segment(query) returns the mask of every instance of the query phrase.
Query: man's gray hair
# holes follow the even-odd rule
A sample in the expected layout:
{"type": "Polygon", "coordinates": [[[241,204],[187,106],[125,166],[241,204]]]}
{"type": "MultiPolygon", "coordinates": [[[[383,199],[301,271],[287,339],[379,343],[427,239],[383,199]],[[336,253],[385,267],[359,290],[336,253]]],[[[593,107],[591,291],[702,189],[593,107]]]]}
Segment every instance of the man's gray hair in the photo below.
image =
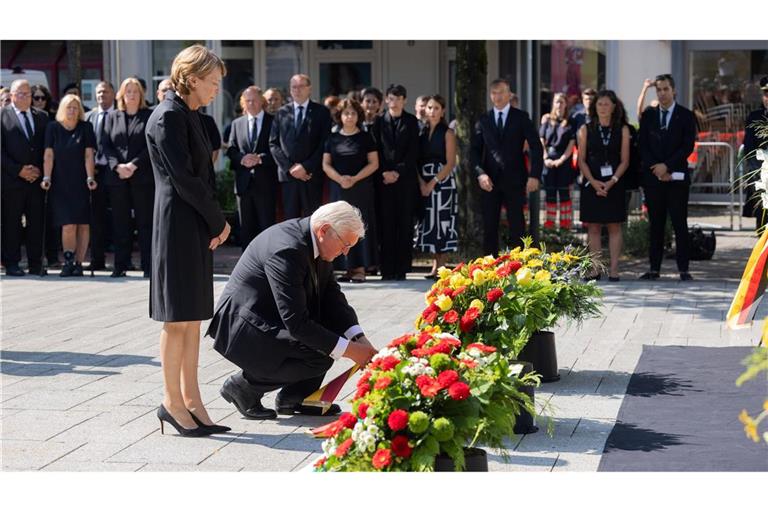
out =
{"type": "Polygon", "coordinates": [[[319,208],[311,215],[310,224],[313,230],[318,228],[325,224],[329,224],[340,235],[344,233],[352,233],[363,239],[365,235],[365,227],[360,210],[345,201],[336,201],[324,205],[319,208]]]}
{"type": "Polygon", "coordinates": [[[29,87],[30,85],[28,80],[24,79],[17,79],[12,82],[10,89],[11,92],[15,92],[18,88],[24,85],[28,86],[29,87]]]}

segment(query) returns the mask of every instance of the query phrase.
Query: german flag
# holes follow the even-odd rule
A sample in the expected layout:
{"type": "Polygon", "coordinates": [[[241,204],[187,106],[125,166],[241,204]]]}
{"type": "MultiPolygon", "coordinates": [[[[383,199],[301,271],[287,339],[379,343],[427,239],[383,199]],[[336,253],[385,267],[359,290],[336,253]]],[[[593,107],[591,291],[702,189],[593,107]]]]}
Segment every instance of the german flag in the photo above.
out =
{"type": "Polygon", "coordinates": [[[303,405],[321,407],[325,413],[333,403],[344,385],[360,367],[356,364],[335,378],[304,399],[303,405]]]}
{"type": "MultiPolygon", "coordinates": [[[[726,321],[728,328],[735,329],[750,326],[765,290],[768,280],[766,265],[768,261],[768,228],[763,233],[753,249],[745,269],[735,296],[727,314],[726,321]]],[[[765,338],[765,329],[763,335],[765,338]]]]}

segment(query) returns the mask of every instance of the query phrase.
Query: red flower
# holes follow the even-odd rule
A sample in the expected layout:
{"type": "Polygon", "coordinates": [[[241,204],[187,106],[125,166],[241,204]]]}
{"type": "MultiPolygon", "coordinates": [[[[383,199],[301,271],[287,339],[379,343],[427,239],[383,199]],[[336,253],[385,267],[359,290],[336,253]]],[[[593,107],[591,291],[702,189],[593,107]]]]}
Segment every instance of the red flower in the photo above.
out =
{"type": "Polygon", "coordinates": [[[429,354],[428,350],[423,348],[417,348],[412,350],[411,354],[416,357],[423,357],[429,354]]]}
{"type": "Polygon", "coordinates": [[[423,318],[423,319],[426,324],[430,324],[430,325],[436,320],[438,313],[437,311],[431,311],[428,315],[423,318]]]}
{"type": "Polygon", "coordinates": [[[434,397],[442,388],[439,382],[434,378],[430,376],[424,374],[417,377],[416,382],[422,395],[428,398],[434,397]]]}
{"type": "Polygon", "coordinates": [[[468,270],[468,274],[469,278],[473,278],[473,272],[476,270],[482,270],[482,266],[481,265],[473,264],[469,266],[468,270]]]}
{"type": "Polygon", "coordinates": [[[367,382],[362,385],[358,385],[356,395],[355,393],[354,399],[356,399],[360,398],[364,396],[370,392],[370,386],[367,382]]]}
{"type": "Polygon", "coordinates": [[[510,258],[509,254],[504,254],[496,259],[493,264],[495,266],[504,261],[506,261],[510,259],[510,258]]]}
{"type": "Polygon", "coordinates": [[[435,305],[434,301],[433,303],[428,306],[423,311],[421,315],[424,318],[428,317],[431,313],[435,311],[439,311],[439,307],[435,305]]]}
{"type": "Polygon", "coordinates": [[[485,345],[481,343],[474,343],[467,345],[466,350],[475,349],[477,349],[485,353],[492,353],[496,351],[496,348],[491,346],[485,345]]]}
{"type": "Polygon", "coordinates": [[[408,439],[405,435],[396,435],[392,440],[391,447],[394,454],[399,457],[406,458],[410,457],[412,450],[409,444],[408,439]]]}
{"type": "Polygon", "coordinates": [[[472,307],[467,310],[462,317],[460,321],[460,330],[465,333],[469,332],[474,328],[475,322],[479,314],[479,309],[472,307]]]}
{"type": "Polygon", "coordinates": [[[334,454],[337,458],[341,458],[345,456],[348,451],[353,443],[353,438],[349,438],[341,443],[337,448],[334,454]]]}
{"type": "Polygon", "coordinates": [[[313,465],[316,468],[318,468],[325,464],[325,463],[327,460],[327,458],[325,456],[321,458],[313,465]]]}
{"type": "Polygon", "coordinates": [[[510,268],[513,273],[518,271],[522,266],[522,263],[519,261],[511,261],[509,264],[510,268]]]}
{"type": "Polygon", "coordinates": [[[471,369],[476,367],[478,363],[476,361],[469,359],[464,359],[466,360],[462,360],[462,362],[466,367],[471,369]]]}
{"type": "Polygon", "coordinates": [[[433,354],[438,353],[450,354],[452,350],[451,346],[445,341],[441,340],[441,341],[431,347],[427,350],[428,356],[433,354]]]}
{"type": "Polygon", "coordinates": [[[369,379],[370,379],[372,374],[370,370],[366,370],[361,376],[357,383],[357,387],[359,388],[363,385],[368,384],[369,379]]]}
{"type": "Polygon", "coordinates": [[[355,425],[358,419],[352,414],[348,412],[344,412],[340,417],[338,421],[341,422],[344,427],[352,429],[355,425]]]}
{"type": "Polygon", "coordinates": [[[438,375],[437,379],[442,388],[446,388],[450,386],[459,380],[459,374],[454,370],[445,370],[438,375]]]}
{"type": "Polygon", "coordinates": [[[461,341],[451,336],[445,336],[445,334],[442,338],[443,341],[449,345],[454,347],[458,347],[461,346],[461,341]]]}
{"type": "Polygon", "coordinates": [[[380,390],[384,389],[388,387],[392,380],[393,379],[389,376],[385,375],[378,378],[374,386],[374,389],[380,390]]]}
{"type": "Polygon", "coordinates": [[[459,295],[465,291],[467,287],[465,286],[459,286],[454,292],[454,297],[459,295]]]}
{"type": "Polygon", "coordinates": [[[422,332],[419,336],[416,344],[418,348],[422,348],[424,344],[432,338],[431,334],[427,332],[422,332]]]}
{"type": "Polygon", "coordinates": [[[457,323],[458,319],[458,313],[454,310],[448,310],[450,311],[446,312],[443,318],[443,321],[449,324],[457,323]]]}
{"type": "Polygon", "coordinates": [[[406,334],[393,340],[388,344],[388,347],[393,348],[391,347],[396,347],[404,344],[408,342],[412,336],[411,334],[406,334]]]}
{"type": "Polygon", "coordinates": [[[372,461],[373,466],[377,469],[381,469],[390,465],[391,463],[391,451],[388,449],[378,449],[374,455],[372,461]]]}
{"type": "Polygon", "coordinates": [[[464,262],[460,262],[453,270],[454,272],[458,272],[464,267],[465,263],[464,262]]]}
{"type": "Polygon", "coordinates": [[[324,436],[329,438],[334,437],[344,430],[345,426],[341,420],[337,420],[332,422],[324,432],[324,436]]]}
{"type": "Polygon", "coordinates": [[[486,297],[489,302],[494,302],[504,295],[504,291],[499,288],[494,288],[490,290],[487,293],[486,297]]]}
{"type": "Polygon", "coordinates": [[[401,361],[396,357],[391,355],[383,358],[379,358],[371,364],[371,368],[376,369],[380,369],[383,371],[387,371],[391,370],[397,366],[401,361]]]}
{"type": "Polygon", "coordinates": [[[387,420],[387,424],[393,431],[404,430],[408,425],[408,413],[404,410],[398,409],[391,412],[387,420]]]}
{"type": "Polygon", "coordinates": [[[428,385],[433,378],[426,374],[422,374],[418,376],[417,376],[415,380],[415,382],[418,387],[422,387],[428,385]]]}
{"type": "Polygon", "coordinates": [[[450,397],[454,400],[464,400],[470,396],[470,388],[466,383],[459,381],[451,385],[448,389],[448,393],[450,397]]]}
{"type": "Polygon", "coordinates": [[[358,417],[361,419],[365,419],[367,415],[367,411],[369,407],[369,404],[365,402],[362,402],[358,404],[357,412],[358,410],[358,417]]]}

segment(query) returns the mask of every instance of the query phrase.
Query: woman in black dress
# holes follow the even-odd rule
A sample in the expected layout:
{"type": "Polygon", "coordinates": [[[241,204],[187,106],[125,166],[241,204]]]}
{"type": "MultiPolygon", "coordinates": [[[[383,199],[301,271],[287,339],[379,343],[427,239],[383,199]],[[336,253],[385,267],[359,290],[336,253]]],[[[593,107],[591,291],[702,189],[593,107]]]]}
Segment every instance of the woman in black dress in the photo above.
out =
{"type": "Polygon", "coordinates": [[[364,113],[359,103],[353,99],[343,99],[333,116],[340,130],[331,134],[326,142],[323,158],[323,170],[329,178],[340,186],[340,200],[346,201],[360,210],[366,227],[366,236],[350,249],[347,258],[347,276],[338,279],[342,281],[365,282],[365,269],[375,261],[374,256],[376,249],[376,222],[374,204],[374,192],[372,174],[378,169],[378,155],[374,140],[369,133],[361,129],[364,113]]]}
{"type": "Polygon", "coordinates": [[[212,148],[197,110],[211,102],[218,93],[222,77],[227,72],[223,61],[209,50],[199,45],[193,45],[181,51],[173,61],[171,74],[175,95],[168,94],[152,113],[145,129],[156,187],[153,222],[150,294],[150,318],[164,322],[160,338],[160,347],[164,381],[164,399],[157,413],[160,420],[169,422],[183,436],[199,436],[230,430],[226,427],[214,425],[203,405],[197,378],[201,321],[213,317],[213,272],[212,251],[227,239],[230,229],[216,200],[212,159],[212,148]]]}
{"type": "Polygon", "coordinates": [[[96,189],[94,156],[96,147],[96,140],[92,125],[84,120],[84,111],[80,98],[71,94],[62,98],[56,116],[56,122],[49,123],[46,130],[44,160],[44,177],[40,186],[45,190],[51,189],[50,201],[53,214],[54,225],[62,228],[62,244],[65,260],[60,277],[83,276],[82,263],[89,243],[90,223],[90,191],[96,189]]]}
{"type": "Polygon", "coordinates": [[[458,209],[456,181],[453,172],[456,165],[456,136],[444,120],[446,101],[439,95],[427,97],[426,114],[426,123],[423,127],[420,137],[420,170],[419,181],[421,193],[424,199],[424,211],[419,228],[416,247],[420,252],[435,254],[431,271],[425,278],[436,279],[437,269],[445,264],[447,253],[458,251],[458,237],[456,226],[458,209]]]}
{"type": "Polygon", "coordinates": [[[559,198],[560,221],[559,225],[561,229],[570,229],[572,225],[572,204],[570,196],[570,188],[575,178],[575,174],[571,165],[571,157],[575,143],[575,134],[572,126],[569,121],[566,97],[564,93],[555,93],[551,112],[542,117],[539,133],[544,151],[544,165],[543,180],[546,199],[546,220],[543,228],[555,229],[555,221],[557,217],[558,203],[559,198]]]}
{"type": "MultiPolygon", "coordinates": [[[[584,179],[581,188],[581,221],[588,224],[588,238],[590,251],[594,254],[601,255],[601,231],[603,224],[607,227],[609,235],[610,263],[609,281],[619,281],[618,264],[623,244],[621,226],[627,217],[624,185],[621,179],[629,164],[630,154],[630,131],[622,122],[624,117],[622,107],[614,92],[610,90],[604,90],[599,92],[589,109],[590,122],[578,129],[578,164],[584,179]]],[[[593,277],[598,280],[601,274],[597,273],[593,277]]]]}
{"type": "Polygon", "coordinates": [[[111,278],[124,277],[130,265],[133,242],[133,231],[131,217],[131,208],[135,213],[141,257],[141,266],[145,278],[150,277],[151,265],[152,214],[154,199],[154,178],[148,154],[145,130],[151,111],[145,107],[144,91],[139,81],[135,78],[127,78],[122,83],[117,93],[117,110],[111,112],[105,121],[102,139],[103,150],[107,158],[109,169],[103,181],[108,187],[112,209],[113,231],[115,243],[115,258],[114,269],[111,278]]]}

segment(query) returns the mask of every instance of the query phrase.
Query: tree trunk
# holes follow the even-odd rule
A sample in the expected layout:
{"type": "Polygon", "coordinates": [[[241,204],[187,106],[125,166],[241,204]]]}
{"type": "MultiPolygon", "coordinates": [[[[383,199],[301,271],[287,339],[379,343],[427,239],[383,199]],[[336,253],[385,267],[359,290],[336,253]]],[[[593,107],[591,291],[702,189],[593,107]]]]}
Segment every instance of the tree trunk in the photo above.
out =
{"type": "Polygon", "coordinates": [[[456,47],[456,93],[457,130],[459,165],[457,180],[459,202],[458,221],[460,256],[465,259],[474,258],[482,255],[482,237],[483,229],[480,202],[480,190],[474,171],[470,166],[470,143],[475,124],[485,110],[487,91],[487,64],[486,41],[458,41],[456,47]]]}
{"type": "Polygon", "coordinates": [[[70,78],[70,82],[75,83],[80,91],[81,95],[83,94],[81,83],[82,74],[81,63],[81,46],[79,41],[74,41],[68,40],[66,43],[66,49],[68,68],[68,73],[70,78]]]}

